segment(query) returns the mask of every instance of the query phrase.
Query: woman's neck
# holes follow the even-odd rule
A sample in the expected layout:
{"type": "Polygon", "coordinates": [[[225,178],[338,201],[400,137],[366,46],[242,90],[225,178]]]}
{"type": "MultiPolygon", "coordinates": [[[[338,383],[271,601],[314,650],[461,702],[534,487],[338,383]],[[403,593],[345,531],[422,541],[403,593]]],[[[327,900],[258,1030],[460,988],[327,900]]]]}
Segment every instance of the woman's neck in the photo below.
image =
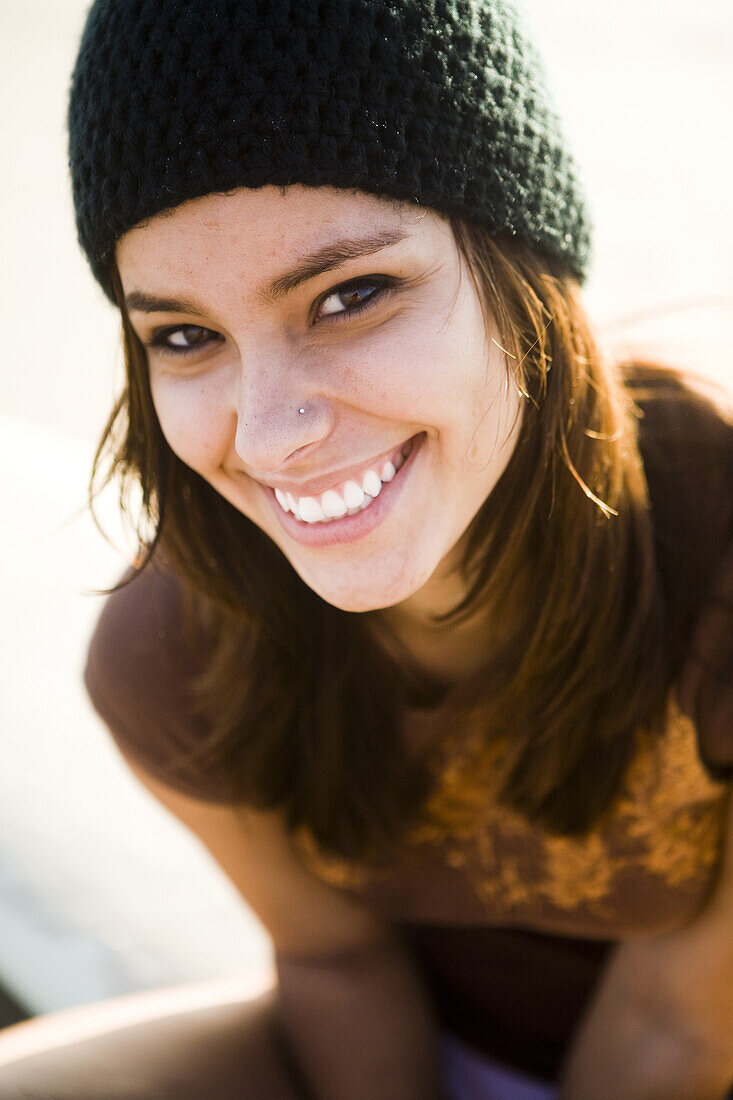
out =
{"type": "Polygon", "coordinates": [[[376,613],[377,622],[386,630],[379,631],[384,642],[392,641],[392,653],[398,660],[407,658],[422,670],[448,686],[466,681],[487,664],[490,655],[507,636],[506,616],[483,603],[460,621],[441,621],[441,617],[451,612],[467,595],[468,585],[459,568],[455,566],[435,575],[415,594],[406,601],[376,613]]]}

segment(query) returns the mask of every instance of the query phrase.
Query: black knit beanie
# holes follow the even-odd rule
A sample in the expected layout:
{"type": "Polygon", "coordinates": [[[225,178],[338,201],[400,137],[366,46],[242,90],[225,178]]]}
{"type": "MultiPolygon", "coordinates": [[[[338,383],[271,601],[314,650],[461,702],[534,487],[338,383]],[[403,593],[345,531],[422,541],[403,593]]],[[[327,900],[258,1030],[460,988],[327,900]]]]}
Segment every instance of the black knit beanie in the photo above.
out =
{"type": "Polygon", "coordinates": [[[582,280],[588,263],[589,235],[586,212],[576,173],[545,91],[539,58],[524,34],[514,8],[504,0],[97,0],[90,9],[72,79],[69,114],[70,164],[79,238],[96,277],[111,297],[109,263],[119,236],[148,217],[203,194],[271,184],[328,185],[411,200],[521,238],[582,280]]]}

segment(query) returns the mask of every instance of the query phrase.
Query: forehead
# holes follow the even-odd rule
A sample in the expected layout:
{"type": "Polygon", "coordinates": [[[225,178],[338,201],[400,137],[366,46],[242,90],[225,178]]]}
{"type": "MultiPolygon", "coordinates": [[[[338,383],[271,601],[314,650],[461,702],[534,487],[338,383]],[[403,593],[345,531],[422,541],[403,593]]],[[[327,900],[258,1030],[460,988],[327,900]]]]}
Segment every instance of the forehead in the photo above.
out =
{"type": "Polygon", "coordinates": [[[116,259],[126,290],[133,285],[146,289],[169,288],[172,281],[226,277],[267,277],[337,238],[357,237],[376,232],[399,232],[407,237],[422,239],[437,231],[444,235],[448,227],[440,216],[417,205],[350,191],[294,185],[288,188],[266,187],[255,190],[243,188],[224,194],[213,194],[189,201],[172,210],[159,214],[124,234],[116,246],[116,259]]]}

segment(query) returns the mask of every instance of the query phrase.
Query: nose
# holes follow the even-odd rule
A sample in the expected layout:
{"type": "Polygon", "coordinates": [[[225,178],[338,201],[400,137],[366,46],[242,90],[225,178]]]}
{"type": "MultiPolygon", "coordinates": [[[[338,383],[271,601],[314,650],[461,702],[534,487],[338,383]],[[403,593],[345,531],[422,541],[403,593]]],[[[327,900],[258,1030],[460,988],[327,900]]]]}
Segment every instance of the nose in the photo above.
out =
{"type": "Polygon", "coordinates": [[[293,465],[329,436],[332,426],[332,404],[309,383],[303,373],[292,365],[278,365],[255,371],[243,369],[238,391],[236,406],[237,423],[234,446],[237,454],[250,472],[269,472],[293,465]]]}

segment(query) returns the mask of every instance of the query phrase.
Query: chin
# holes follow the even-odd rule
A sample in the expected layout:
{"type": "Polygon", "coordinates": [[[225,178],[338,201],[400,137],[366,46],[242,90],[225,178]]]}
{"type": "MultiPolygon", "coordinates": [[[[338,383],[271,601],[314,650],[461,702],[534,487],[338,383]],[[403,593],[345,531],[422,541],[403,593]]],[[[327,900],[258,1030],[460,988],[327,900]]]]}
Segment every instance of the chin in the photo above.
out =
{"type": "Polygon", "coordinates": [[[366,594],[362,596],[355,595],[350,598],[346,596],[340,596],[336,597],[326,592],[319,592],[314,588],[324,601],[343,611],[351,613],[363,613],[383,610],[401,601],[380,598],[370,594],[366,594]]]}
{"type": "Polygon", "coordinates": [[[412,596],[425,584],[432,574],[433,570],[425,570],[425,575],[416,575],[413,569],[409,578],[395,573],[386,578],[347,582],[336,584],[332,575],[324,579],[322,584],[318,578],[301,575],[303,580],[324,601],[341,610],[354,613],[362,613],[381,610],[398,605],[412,596]]]}

